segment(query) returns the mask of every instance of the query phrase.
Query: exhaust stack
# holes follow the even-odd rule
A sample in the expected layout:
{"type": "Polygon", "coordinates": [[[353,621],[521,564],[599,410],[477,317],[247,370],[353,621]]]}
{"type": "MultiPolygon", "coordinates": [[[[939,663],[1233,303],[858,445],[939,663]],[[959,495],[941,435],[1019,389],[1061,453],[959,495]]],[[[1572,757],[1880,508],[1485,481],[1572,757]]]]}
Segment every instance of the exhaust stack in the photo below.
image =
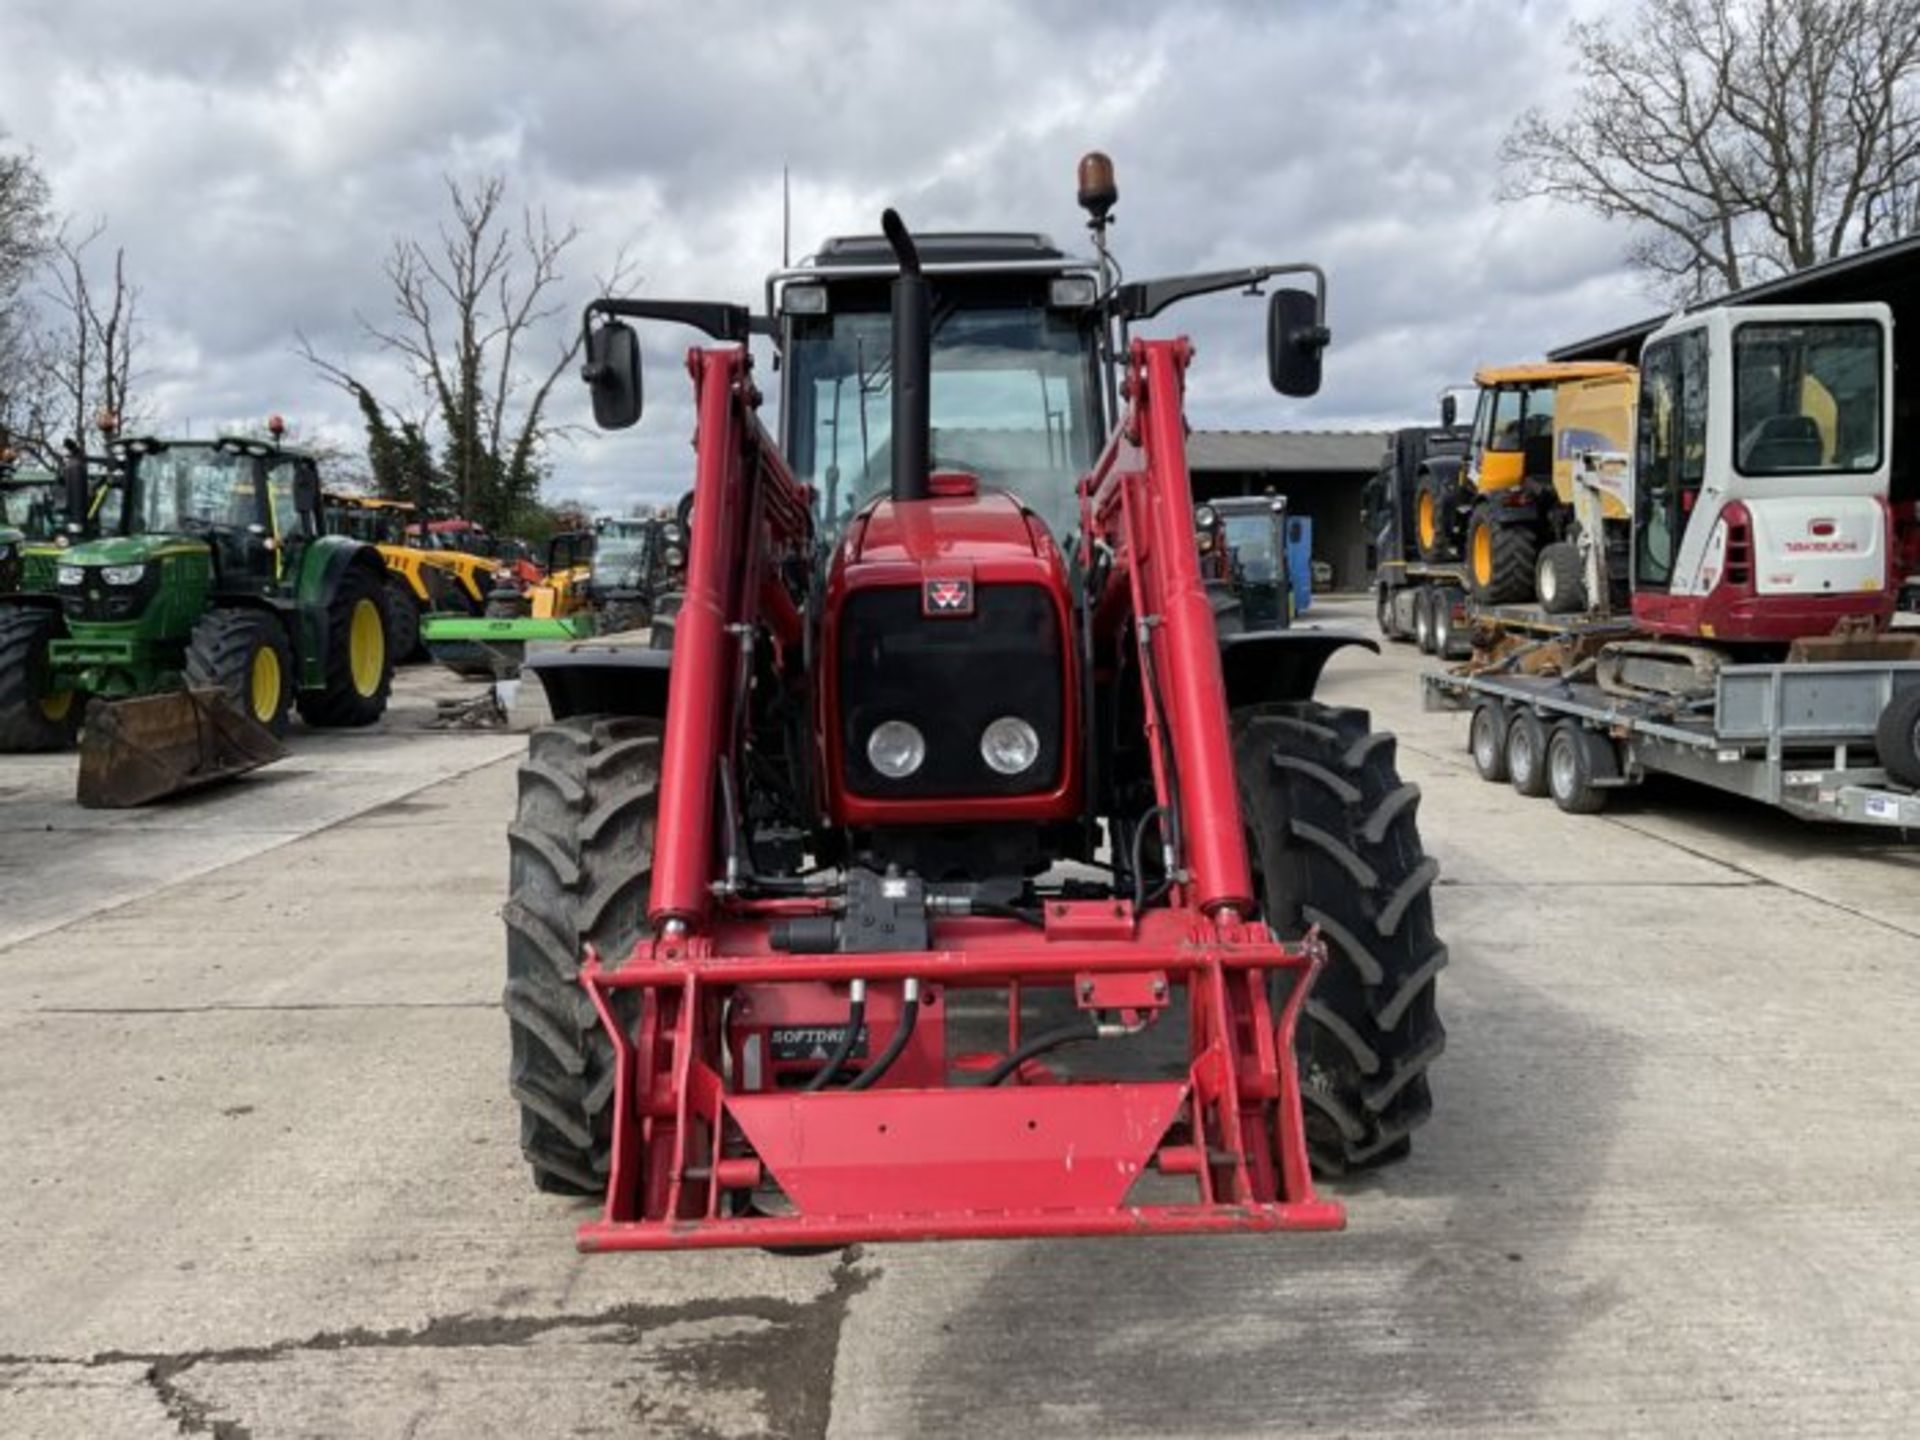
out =
{"type": "Polygon", "coordinates": [[[882,227],[901,269],[891,288],[893,390],[891,431],[892,453],[891,495],[896,502],[927,498],[930,466],[930,285],[922,272],[917,247],[898,213],[889,207],[882,216],[882,227]]]}

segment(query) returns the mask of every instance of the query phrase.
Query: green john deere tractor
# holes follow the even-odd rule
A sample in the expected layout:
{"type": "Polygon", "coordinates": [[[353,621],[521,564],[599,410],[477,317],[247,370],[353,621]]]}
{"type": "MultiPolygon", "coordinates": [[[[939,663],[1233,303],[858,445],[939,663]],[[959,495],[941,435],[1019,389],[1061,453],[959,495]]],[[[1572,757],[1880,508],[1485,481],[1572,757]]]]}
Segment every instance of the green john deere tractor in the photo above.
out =
{"type": "MultiPolygon", "coordinates": [[[[374,723],[384,711],[393,671],[387,638],[385,566],[374,546],[322,532],[318,474],[311,457],[256,439],[169,441],[143,438],[116,442],[108,485],[119,503],[89,505],[96,533],[58,550],[50,589],[0,595],[0,750],[63,748],[74,737],[83,699],[95,703],[174,693],[181,703],[155,705],[142,718],[143,743],[164,762],[170,743],[192,752],[208,717],[185,691],[216,691],[272,734],[284,733],[291,708],[314,726],[356,726],[374,723]]],[[[205,754],[181,767],[207,779],[205,754]]]]}

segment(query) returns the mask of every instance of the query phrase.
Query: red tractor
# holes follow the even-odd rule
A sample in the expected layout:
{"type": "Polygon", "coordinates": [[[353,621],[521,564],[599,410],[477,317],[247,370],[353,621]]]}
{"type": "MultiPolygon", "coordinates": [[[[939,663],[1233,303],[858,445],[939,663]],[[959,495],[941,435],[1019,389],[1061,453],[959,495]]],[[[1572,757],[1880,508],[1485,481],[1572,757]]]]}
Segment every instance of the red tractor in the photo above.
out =
{"type": "Polygon", "coordinates": [[[1032,234],[912,235],[890,210],[881,237],[842,238],[768,281],[765,319],[732,304],[603,298],[586,307],[585,374],[602,427],[630,427],[642,412],[637,320],[689,324],[720,343],[688,353],[699,424],[688,577],[670,651],[590,643],[533,659],[556,719],[531,737],[512,831],[506,1004],[523,1149],[541,1189],[604,1197],[604,1216],[580,1228],[581,1248],[798,1247],[900,1239],[1339,1228],[1344,1211],[1312,1182],[1399,1156],[1431,1108],[1426,1071],[1444,1043],[1433,988],[1442,965],[1412,787],[1364,712],[1313,700],[1322,665],[1358,637],[1298,629],[1217,634],[1196,547],[1182,398],[1190,344],[1129,333],[1179,300],[1306,272],[1313,289],[1277,289],[1268,305],[1267,364],[1283,394],[1314,394],[1326,342],[1323,275],[1292,264],[1120,284],[1104,240],[1115,189],[1105,157],[1089,156],[1080,177],[1098,259],[1075,261],[1032,234]],[[763,428],[748,339],[759,333],[778,348],[782,444],[763,428]]]}

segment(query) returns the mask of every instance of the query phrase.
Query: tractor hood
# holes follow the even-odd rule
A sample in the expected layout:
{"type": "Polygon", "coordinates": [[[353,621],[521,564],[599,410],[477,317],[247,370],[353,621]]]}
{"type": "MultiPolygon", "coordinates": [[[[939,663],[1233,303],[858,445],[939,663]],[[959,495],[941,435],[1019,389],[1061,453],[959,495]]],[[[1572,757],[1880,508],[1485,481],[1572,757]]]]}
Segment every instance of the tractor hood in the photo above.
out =
{"type": "Polygon", "coordinates": [[[119,566],[144,563],[175,554],[205,554],[208,548],[201,542],[180,536],[143,536],[102,537],[69,547],[60,554],[60,563],[69,566],[119,566]]]}
{"type": "Polygon", "coordinates": [[[883,498],[876,502],[853,528],[844,551],[844,562],[856,565],[936,565],[957,559],[975,563],[992,560],[1047,558],[1055,549],[1045,527],[1031,518],[1013,497],[997,489],[978,493],[957,484],[952,490],[965,492],[941,494],[938,487],[931,499],[902,501],[883,498]]]}

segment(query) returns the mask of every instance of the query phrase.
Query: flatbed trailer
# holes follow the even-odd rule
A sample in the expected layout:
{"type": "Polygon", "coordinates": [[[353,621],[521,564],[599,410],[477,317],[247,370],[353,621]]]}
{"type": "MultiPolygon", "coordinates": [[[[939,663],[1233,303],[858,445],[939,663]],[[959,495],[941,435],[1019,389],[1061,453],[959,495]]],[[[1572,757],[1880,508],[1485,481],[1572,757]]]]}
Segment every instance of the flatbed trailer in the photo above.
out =
{"type": "Polygon", "coordinates": [[[1588,814],[1603,807],[1610,792],[1640,783],[1649,774],[1670,774],[1775,807],[1803,819],[1920,831],[1920,792],[1890,778],[1875,753],[1876,725],[1896,694],[1920,689],[1920,661],[1730,665],[1717,676],[1713,695],[1695,701],[1615,695],[1588,679],[1494,671],[1433,673],[1423,677],[1424,709],[1473,712],[1468,741],[1483,779],[1508,780],[1524,794],[1549,795],[1568,811],[1588,814]]]}

